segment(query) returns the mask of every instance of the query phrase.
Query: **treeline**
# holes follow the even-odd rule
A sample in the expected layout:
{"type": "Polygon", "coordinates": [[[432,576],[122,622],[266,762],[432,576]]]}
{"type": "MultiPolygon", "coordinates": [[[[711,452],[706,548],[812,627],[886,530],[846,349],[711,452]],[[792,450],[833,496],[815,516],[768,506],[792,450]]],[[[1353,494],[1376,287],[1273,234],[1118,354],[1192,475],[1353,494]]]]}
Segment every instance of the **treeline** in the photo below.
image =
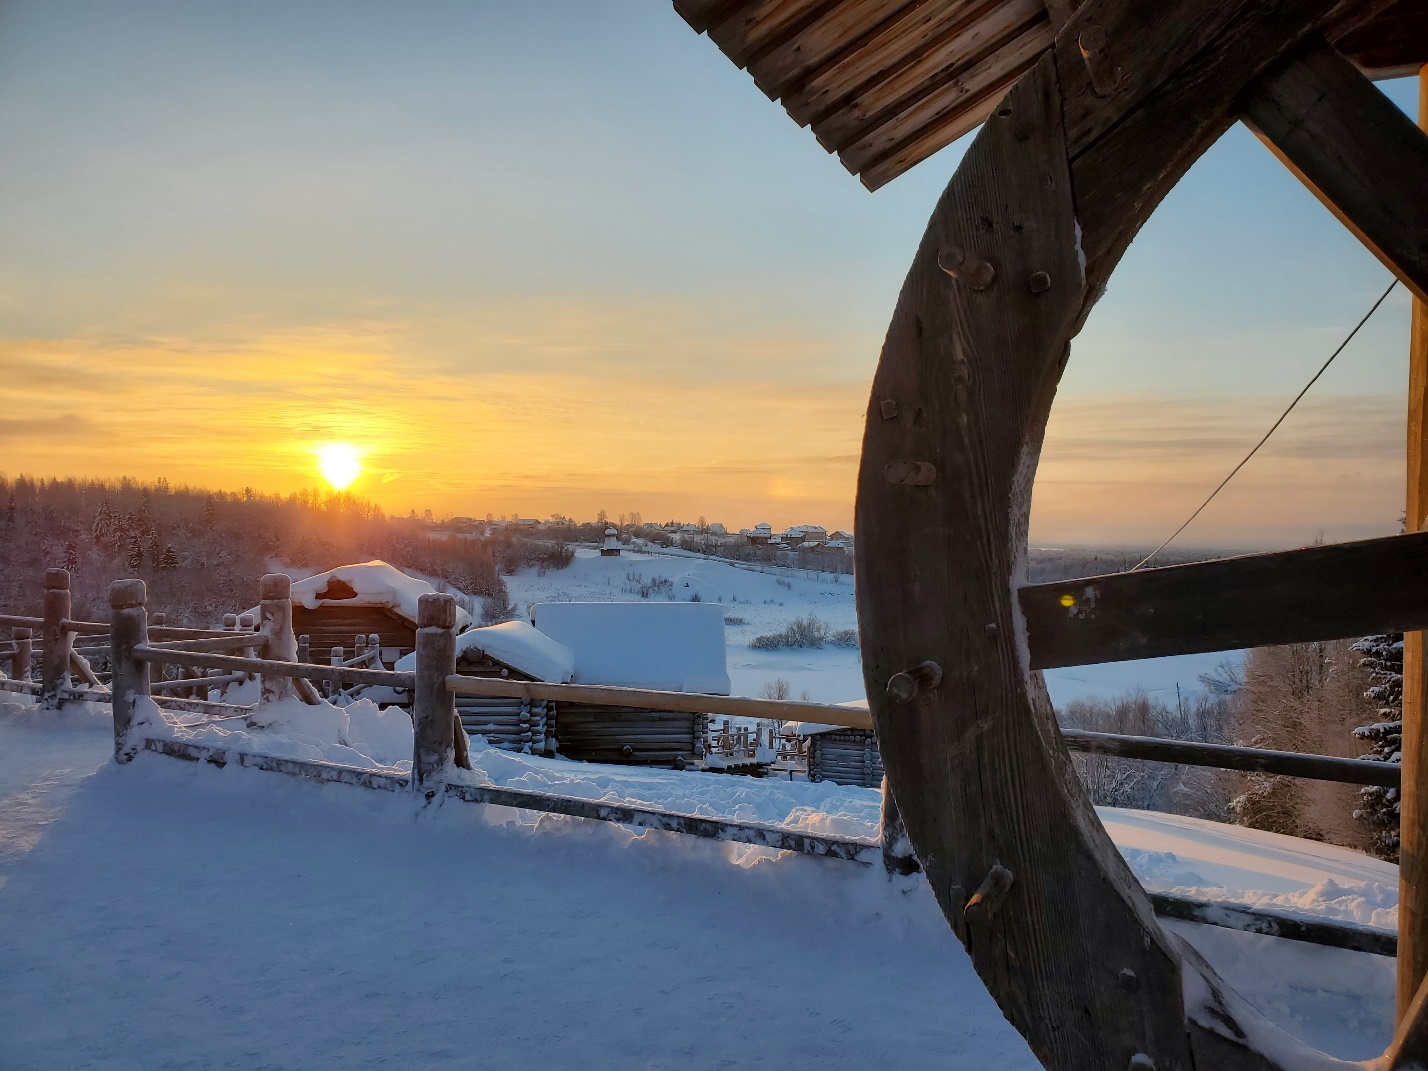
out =
{"type": "Polygon", "coordinates": [[[116,578],[137,576],[147,581],[150,606],[177,624],[204,626],[255,603],[258,577],[279,565],[320,569],[377,558],[442,580],[462,592],[493,604],[493,613],[511,610],[503,576],[527,565],[561,569],[574,555],[561,543],[534,542],[500,529],[489,538],[432,539],[429,525],[415,517],[390,517],[374,504],[350,494],[306,491],[286,496],[265,495],[247,487],[237,493],[170,485],[168,481],[39,480],[22,475],[12,480],[0,475],[0,606],[11,612],[39,613],[44,569],[61,565],[71,570],[74,613],[86,619],[106,619],[108,585],[116,578]]]}
{"type": "MultiPolygon", "coordinates": [[[[1392,659],[1396,650],[1401,674],[1401,639],[1373,636],[1363,641],[1341,640],[1252,649],[1241,664],[1228,662],[1199,679],[1203,688],[1187,696],[1153,697],[1141,691],[1113,699],[1073,700],[1057,713],[1062,724],[1073,728],[1355,758],[1372,757],[1395,762],[1401,722],[1392,720],[1402,696],[1392,659]]],[[[1397,854],[1397,792],[1260,773],[1242,773],[1078,754],[1072,758],[1094,803],[1186,814],[1364,850],[1393,860],[1397,854]]]]}

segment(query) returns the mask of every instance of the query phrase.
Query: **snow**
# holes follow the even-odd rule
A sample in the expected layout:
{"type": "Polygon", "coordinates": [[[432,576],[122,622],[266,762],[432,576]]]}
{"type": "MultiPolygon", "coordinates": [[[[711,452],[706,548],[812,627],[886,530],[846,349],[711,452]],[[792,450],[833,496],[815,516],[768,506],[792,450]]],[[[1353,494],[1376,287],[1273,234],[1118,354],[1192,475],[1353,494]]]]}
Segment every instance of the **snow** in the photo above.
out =
{"type": "Polygon", "coordinates": [[[643,601],[610,603],[544,602],[531,607],[534,624],[541,632],[567,646],[574,654],[574,683],[627,686],[664,690],[729,695],[730,679],[726,669],[724,610],[715,604],[643,601]]]}
{"type": "MultiPolygon", "coordinates": [[[[574,655],[570,648],[522,621],[510,621],[470,630],[457,637],[457,658],[469,651],[483,652],[490,657],[540,681],[562,683],[571,681],[574,671],[574,655]]],[[[413,671],[417,663],[413,651],[396,662],[395,669],[413,671]]]]}
{"type": "MultiPolygon", "coordinates": [[[[486,1066],[496,1068],[719,1067],[757,1062],[797,1068],[1037,1066],[982,988],[920,876],[889,881],[880,870],[686,836],[454,802],[424,808],[416,798],[142,753],[127,767],[111,763],[108,711],[82,704],[55,712],[20,703],[0,706],[0,1003],[7,1066],[216,1067],[486,1066]]],[[[1147,812],[1103,810],[1105,825],[1147,885],[1220,890],[1229,898],[1280,897],[1305,913],[1392,926],[1397,874],[1391,866],[1321,844],[1147,812]]],[[[473,745],[472,781],[874,839],[880,794],[846,786],[562,762],[473,745]]],[[[1250,1002],[1293,1033],[1346,1059],[1375,1056],[1391,1034],[1393,961],[1195,925],[1173,923],[1250,1002]]],[[[341,709],[281,703],[262,729],[235,722],[188,725],[149,706],[144,733],[301,758],[323,758],[395,772],[409,769],[412,730],[405,714],[360,702],[341,709]]]]}
{"type": "MultiPolygon", "coordinates": [[[[714,604],[745,622],[726,626],[726,666],[732,694],[757,697],[765,684],[779,677],[789,682],[793,698],[807,692],[813,702],[838,703],[866,696],[859,651],[833,647],[799,649],[755,650],[747,645],[755,636],[781,630],[795,618],[812,613],[834,630],[857,628],[854,588],[852,576],[720,561],[685,551],[636,552],[626,549],[619,558],[601,557],[595,549],[578,548],[571,567],[543,574],[532,567],[506,579],[514,601],[529,605],[551,602],[617,602],[631,599],[631,576],[669,581],[676,601],[686,602],[697,593],[705,605],[714,604]]],[[[1046,687],[1058,707],[1076,698],[1119,694],[1140,686],[1156,697],[1173,703],[1177,684],[1187,699],[1203,690],[1198,679],[1225,659],[1239,660],[1242,652],[1178,656],[1044,671],[1046,687]]],[[[664,600],[657,596],[649,602],[659,606],[664,600]]]]}
{"type": "MultiPolygon", "coordinates": [[[[349,605],[375,606],[391,609],[412,624],[417,623],[419,597],[424,594],[435,593],[436,589],[426,581],[411,576],[383,561],[375,560],[365,563],[340,566],[294,581],[291,587],[292,602],[310,610],[334,602],[349,605]],[[355,591],[355,598],[341,600],[325,600],[318,597],[333,579],[341,580],[355,591]]],[[[472,620],[468,611],[457,606],[457,630],[468,628],[472,620]]],[[[258,615],[258,607],[244,612],[258,615]]]]}

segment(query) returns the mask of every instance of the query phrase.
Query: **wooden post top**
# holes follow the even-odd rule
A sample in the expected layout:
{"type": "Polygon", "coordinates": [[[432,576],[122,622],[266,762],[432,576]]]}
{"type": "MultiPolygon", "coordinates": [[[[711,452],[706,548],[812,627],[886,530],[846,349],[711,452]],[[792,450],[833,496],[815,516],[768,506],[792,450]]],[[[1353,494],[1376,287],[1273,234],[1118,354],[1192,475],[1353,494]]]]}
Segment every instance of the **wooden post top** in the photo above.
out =
{"type": "Polygon", "coordinates": [[[127,579],[113,582],[110,587],[109,600],[111,609],[121,609],[144,606],[146,601],[146,591],[145,582],[141,579],[127,579]]]}
{"type": "Polygon", "coordinates": [[[44,580],[45,590],[70,590],[70,572],[63,568],[51,568],[46,570],[44,580]]]}
{"type": "Polygon", "coordinates": [[[428,593],[420,595],[418,603],[418,627],[423,628],[432,627],[450,629],[456,626],[456,604],[454,596],[448,593],[428,593]]]}
{"type": "Polygon", "coordinates": [[[17,640],[26,640],[31,639],[33,634],[31,628],[20,627],[16,627],[11,630],[12,639],[17,640]]]}
{"type": "Polygon", "coordinates": [[[291,596],[291,579],[287,574],[277,573],[263,575],[260,581],[260,597],[262,601],[277,600],[288,600],[291,596]]]}
{"type": "Polygon", "coordinates": [[[253,614],[244,614],[239,617],[238,621],[239,629],[243,631],[253,631],[255,620],[253,614]]]}
{"type": "Polygon", "coordinates": [[[224,615],[222,621],[223,629],[227,631],[234,631],[238,626],[238,615],[230,613],[224,615]]]}

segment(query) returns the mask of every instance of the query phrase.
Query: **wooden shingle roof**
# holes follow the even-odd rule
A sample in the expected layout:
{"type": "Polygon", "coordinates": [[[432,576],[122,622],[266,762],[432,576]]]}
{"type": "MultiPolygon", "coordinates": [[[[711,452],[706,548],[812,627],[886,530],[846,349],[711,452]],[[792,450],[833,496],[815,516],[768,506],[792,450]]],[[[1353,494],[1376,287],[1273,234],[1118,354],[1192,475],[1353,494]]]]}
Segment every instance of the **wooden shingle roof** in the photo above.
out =
{"type": "Polygon", "coordinates": [[[675,9],[696,30],[707,34],[735,64],[748,70],[763,93],[781,101],[798,124],[810,126],[816,138],[870,189],[876,189],[980,124],[1008,89],[1052,43],[1056,32],[1043,0],[676,0],[675,9]]]}
{"type": "MultiPolygon", "coordinates": [[[[698,32],[707,34],[736,65],[748,71],[765,95],[782,102],[787,112],[870,189],[877,189],[982,123],[1015,81],[1052,45],[1057,32],[1078,6],[1077,0],[673,0],[676,11],[698,32]]],[[[1425,0],[1394,0],[1387,13],[1358,32],[1363,39],[1344,51],[1367,68],[1380,68],[1421,61],[1425,0]],[[1374,46],[1391,54],[1371,56],[1374,46]]]]}

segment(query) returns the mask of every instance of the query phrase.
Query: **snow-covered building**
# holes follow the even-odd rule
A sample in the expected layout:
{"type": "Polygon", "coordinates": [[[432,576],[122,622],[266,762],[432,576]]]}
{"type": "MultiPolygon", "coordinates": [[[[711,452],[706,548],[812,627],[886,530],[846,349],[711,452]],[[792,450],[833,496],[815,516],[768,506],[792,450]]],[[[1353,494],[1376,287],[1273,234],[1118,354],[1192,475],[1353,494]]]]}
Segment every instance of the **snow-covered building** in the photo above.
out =
{"type": "Polygon", "coordinates": [[[709,534],[719,536],[724,536],[728,534],[726,526],[720,522],[711,522],[707,527],[709,534]]]}
{"type": "MultiPolygon", "coordinates": [[[[437,591],[429,582],[413,577],[379,559],[364,563],[340,566],[294,582],[291,587],[294,633],[308,636],[313,659],[324,662],[331,648],[340,646],[351,652],[356,636],[379,635],[383,662],[389,662],[414,649],[419,596],[437,591]]],[[[457,606],[457,631],[467,630],[472,621],[469,612],[457,606]]],[[[257,607],[245,612],[258,615],[257,607]]]]}
{"type": "Polygon", "coordinates": [[[764,523],[759,523],[751,529],[745,529],[741,530],[748,543],[754,545],[766,545],[770,543],[773,535],[771,525],[764,523]]]}
{"type": "Polygon", "coordinates": [[[603,543],[600,552],[601,556],[617,557],[621,554],[621,549],[617,530],[612,527],[607,527],[604,533],[603,543]]]}
{"type": "Polygon", "coordinates": [[[829,538],[826,529],[819,525],[795,525],[789,527],[781,537],[782,542],[791,546],[826,542],[829,538]]]}
{"type": "MultiPolygon", "coordinates": [[[[731,686],[726,663],[723,607],[710,603],[537,603],[530,608],[535,628],[572,650],[574,661],[573,683],[723,695],[730,694],[731,686]]],[[[708,715],[656,710],[634,706],[595,705],[561,702],[556,713],[561,755],[591,761],[682,767],[704,757],[708,715]]]]}
{"type": "MultiPolygon", "coordinates": [[[[510,621],[466,631],[457,638],[457,673],[468,676],[568,684],[573,677],[574,661],[572,650],[522,621],[510,621]]],[[[463,727],[469,734],[482,736],[493,746],[527,753],[554,754],[555,738],[551,706],[547,701],[515,697],[484,697],[458,694],[455,703],[463,727]]],[[[415,670],[415,654],[407,655],[396,664],[399,670],[415,670]]]]}
{"type": "MultiPolygon", "coordinates": [[[[805,739],[807,744],[807,775],[810,782],[829,781],[837,784],[876,788],[881,786],[884,772],[876,736],[872,730],[829,724],[805,722],[791,722],[784,725],[784,731],[805,739]]],[[[839,705],[866,710],[868,705],[866,700],[857,700],[839,705]]]]}

